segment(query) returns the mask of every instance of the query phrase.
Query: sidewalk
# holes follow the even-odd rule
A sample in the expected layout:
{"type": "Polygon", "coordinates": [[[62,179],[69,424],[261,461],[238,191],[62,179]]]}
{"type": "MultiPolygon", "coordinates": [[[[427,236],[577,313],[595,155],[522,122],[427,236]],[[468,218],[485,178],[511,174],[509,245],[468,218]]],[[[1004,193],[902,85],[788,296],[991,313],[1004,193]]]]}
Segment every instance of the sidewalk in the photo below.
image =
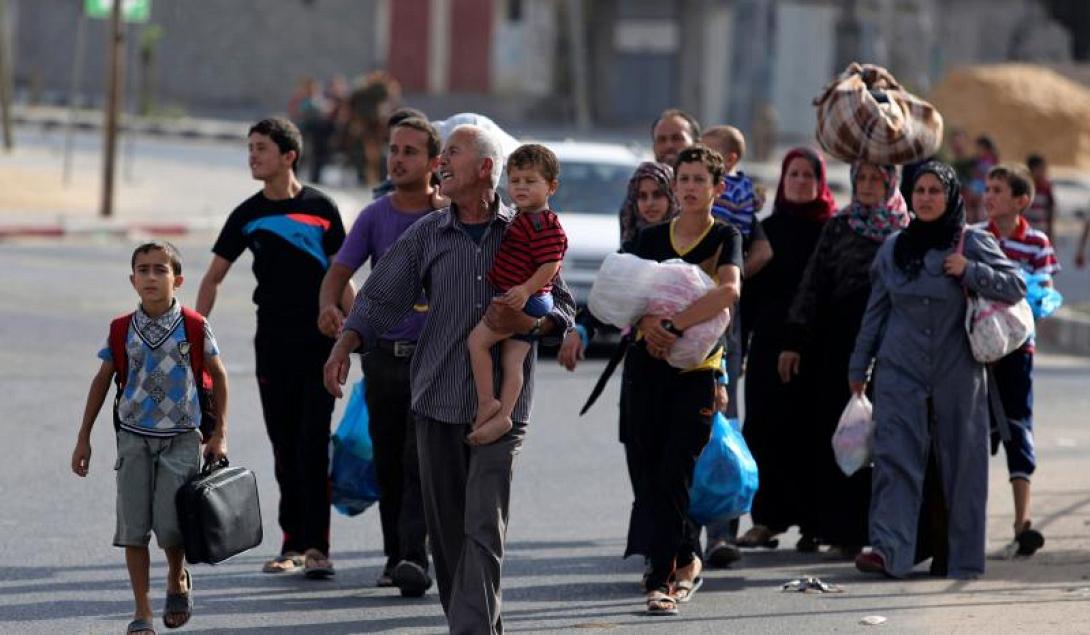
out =
{"type": "MultiPolygon", "coordinates": [[[[251,178],[247,164],[244,130],[229,142],[216,137],[223,122],[202,122],[208,134],[202,138],[123,136],[119,139],[114,191],[114,208],[112,218],[99,216],[102,194],[100,133],[79,131],[74,136],[70,178],[67,183],[63,178],[65,136],[61,127],[17,126],[15,150],[0,157],[0,239],[49,238],[80,236],[173,236],[218,230],[232,209],[259,190],[260,185],[251,178]]],[[[335,199],[347,224],[370,198],[369,190],[357,187],[338,187],[337,173],[330,171],[334,185],[321,188],[335,199]]]]}

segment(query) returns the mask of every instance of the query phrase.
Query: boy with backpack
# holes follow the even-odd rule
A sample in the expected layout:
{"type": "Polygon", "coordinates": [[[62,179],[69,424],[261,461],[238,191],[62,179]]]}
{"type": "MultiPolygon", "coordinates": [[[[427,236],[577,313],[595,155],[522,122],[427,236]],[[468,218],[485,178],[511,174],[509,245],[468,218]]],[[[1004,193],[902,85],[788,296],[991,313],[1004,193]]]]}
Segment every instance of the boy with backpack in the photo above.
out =
{"type": "Polygon", "coordinates": [[[173,245],[165,242],[148,242],[137,247],[132,256],[130,281],[141,300],[136,311],[113,320],[107,343],[97,354],[103,363],[93,378],[71,464],[73,472],[83,478],[88,474],[91,454],[90,433],[113,380],[118,386],[113,409],[117,439],[116,479],[117,483],[115,546],[123,547],[135,603],[135,616],[128,626],[127,633],[154,633],[153,616],[148,596],[150,560],[148,545],[153,531],[168,560],[167,590],[163,621],[168,628],[177,628],[188,622],[193,608],[191,574],[183,567],[184,545],[175,505],[175,493],[201,469],[202,428],[208,432],[204,453],[206,461],[215,461],[227,455],[226,428],[227,378],[214,337],[204,317],[179,304],[174,292],[183,282],[180,257],[173,245]],[[202,414],[202,401],[215,411],[202,414]],[[212,429],[201,420],[216,422],[212,429]]]}
{"type": "MultiPolygon", "coordinates": [[[[997,417],[1006,417],[1011,439],[1003,441],[1013,493],[1015,511],[1014,540],[1005,547],[999,555],[1006,558],[1031,555],[1044,544],[1044,537],[1030,525],[1030,478],[1036,467],[1032,428],[1032,378],[1034,343],[1032,337],[1021,347],[992,365],[1003,413],[992,412],[993,421],[998,422],[997,417]]],[[[982,203],[989,219],[983,226],[997,238],[1006,257],[1018,264],[1025,274],[1054,274],[1060,270],[1051,244],[1045,232],[1031,227],[1024,214],[1035,196],[1033,176],[1025,166],[1018,164],[1001,164],[991,168],[987,174],[982,203]]],[[[998,433],[993,431],[993,450],[998,449],[998,433]]]]}

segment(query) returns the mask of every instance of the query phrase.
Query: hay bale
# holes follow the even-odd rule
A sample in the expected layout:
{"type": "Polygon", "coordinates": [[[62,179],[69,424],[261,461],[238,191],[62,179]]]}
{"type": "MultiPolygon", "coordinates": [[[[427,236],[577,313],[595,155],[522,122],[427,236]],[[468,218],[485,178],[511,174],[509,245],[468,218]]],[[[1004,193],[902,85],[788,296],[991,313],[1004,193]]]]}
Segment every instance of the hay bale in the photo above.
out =
{"type": "Polygon", "coordinates": [[[1003,64],[960,68],[949,73],[928,97],[947,121],[947,130],[962,128],[972,137],[986,133],[996,142],[1002,160],[1024,161],[1027,155],[1034,152],[1042,154],[1054,165],[1090,169],[1090,90],[1044,67],[1025,64],[1003,64]]]}

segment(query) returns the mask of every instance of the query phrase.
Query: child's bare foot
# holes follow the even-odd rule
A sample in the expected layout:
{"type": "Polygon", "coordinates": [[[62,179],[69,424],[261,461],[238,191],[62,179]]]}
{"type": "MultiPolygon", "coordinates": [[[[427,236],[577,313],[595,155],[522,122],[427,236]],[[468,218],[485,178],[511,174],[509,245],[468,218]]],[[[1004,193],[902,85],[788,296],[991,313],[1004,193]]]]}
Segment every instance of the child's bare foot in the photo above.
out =
{"type": "Polygon", "coordinates": [[[513,428],[513,422],[509,417],[496,415],[474,429],[467,437],[467,442],[471,445],[486,445],[496,441],[513,428]]]}
{"type": "Polygon", "coordinates": [[[472,430],[477,430],[489,420],[496,416],[501,411],[501,402],[493,397],[485,400],[479,400],[477,414],[472,426],[472,430]]]}

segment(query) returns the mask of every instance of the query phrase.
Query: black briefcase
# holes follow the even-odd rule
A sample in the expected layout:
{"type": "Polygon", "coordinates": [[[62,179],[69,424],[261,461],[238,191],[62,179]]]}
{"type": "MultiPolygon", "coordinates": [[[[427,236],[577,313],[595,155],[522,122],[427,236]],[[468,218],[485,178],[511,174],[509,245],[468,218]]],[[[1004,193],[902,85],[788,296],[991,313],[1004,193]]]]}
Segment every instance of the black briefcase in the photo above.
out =
{"type": "Polygon", "coordinates": [[[185,558],[191,564],[203,563],[216,564],[256,546],[262,542],[263,535],[256,477],[250,470],[240,467],[229,467],[225,458],[218,462],[205,465],[201,472],[177,491],[176,500],[179,521],[184,540],[185,558]]]}

